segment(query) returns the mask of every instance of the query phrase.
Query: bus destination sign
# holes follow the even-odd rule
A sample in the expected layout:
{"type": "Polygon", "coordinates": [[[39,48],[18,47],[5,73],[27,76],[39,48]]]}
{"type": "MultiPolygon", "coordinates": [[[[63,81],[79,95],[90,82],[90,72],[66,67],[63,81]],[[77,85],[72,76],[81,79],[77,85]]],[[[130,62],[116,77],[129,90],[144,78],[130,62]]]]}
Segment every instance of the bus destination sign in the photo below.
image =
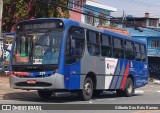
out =
{"type": "Polygon", "coordinates": [[[54,23],[43,23],[39,24],[30,24],[24,25],[24,28],[25,30],[38,29],[51,28],[56,28],[56,24],[54,23]]]}
{"type": "Polygon", "coordinates": [[[16,28],[17,31],[28,30],[43,29],[47,29],[50,28],[48,29],[57,28],[62,28],[62,30],[64,26],[62,21],[53,21],[49,22],[41,21],[42,22],[35,21],[32,21],[28,22],[23,22],[18,24],[16,28]]]}

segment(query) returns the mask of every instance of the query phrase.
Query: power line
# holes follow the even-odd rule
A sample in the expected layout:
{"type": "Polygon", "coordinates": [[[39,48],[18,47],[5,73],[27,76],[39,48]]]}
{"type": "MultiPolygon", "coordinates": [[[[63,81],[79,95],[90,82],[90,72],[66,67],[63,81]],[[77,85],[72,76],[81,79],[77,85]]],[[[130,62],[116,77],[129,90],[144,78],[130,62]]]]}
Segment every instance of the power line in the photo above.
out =
{"type": "MultiPolygon", "coordinates": [[[[93,11],[93,12],[101,13],[104,14],[104,13],[89,8],[72,2],[67,2],[84,8],[93,11]]],[[[150,3],[140,2],[140,1],[136,1],[136,0],[128,0],[133,2],[136,2],[137,3],[149,4],[150,3]]],[[[109,15],[109,17],[115,18],[115,17],[109,15]]],[[[157,11],[158,12],[158,10],[153,10],[153,11],[157,11]]],[[[142,11],[142,12],[146,12],[146,11],[142,11]]],[[[150,17],[154,17],[154,16],[150,16],[150,17]]],[[[150,4],[150,5],[153,5],[153,4],[150,4]]],[[[139,13],[139,14],[142,14],[142,13],[139,13]]],[[[121,0],[122,2],[123,0],[121,0]]],[[[151,11],[150,9],[149,11],[151,11]]],[[[122,13],[123,11],[121,11],[122,13]]],[[[159,5],[158,6],[160,7],[159,5]]],[[[140,12],[138,11],[138,12],[140,12]]],[[[125,1],[126,1],[126,0],[125,1]]],[[[128,11],[128,10],[127,10],[128,11]]],[[[136,12],[136,11],[135,11],[136,12]]],[[[137,13],[136,13],[137,14],[137,13]]]]}
{"type": "MultiPolygon", "coordinates": [[[[146,12],[146,10],[128,10],[126,11],[133,12],[137,12],[135,13],[139,12],[137,13],[146,12]]],[[[148,10],[148,12],[160,12],[160,10],[148,10]]],[[[119,11],[115,11],[118,12],[123,12],[123,10],[117,10],[119,11]]]]}
{"type": "MultiPolygon", "coordinates": [[[[95,12],[96,12],[100,14],[100,13],[105,15],[106,14],[92,9],[84,6],[82,5],[81,5],[68,1],[68,3],[72,3],[70,4],[76,5],[89,10],[95,12]]],[[[107,15],[108,16],[114,18],[113,16],[107,15]]]]}
{"type": "Polygon", "coordinates": [[[133,0],[119,0],[123,2],[127,2],[131,3],[131,2],[135,4],[146,6],[156,7],[160,7],[160,5],[154,4],[152,4],[144,2],[133,0]]]}
{"type": "Polygon", "coordinates": [[[119,22],[121,21],[109,20],[105,18],[98,17],[94,15],[92,15],[82,12],[71,9],[67,7],[63,6],[59,4],[51,3],[45,2],[47,1],[37,0],[39,2],[44,3],[48,5],[52,5],[60,7],[64,9],[73,11],[74,12],[82,14],[96,18],[100,19],[104,19],[104,20],[112,22],[118,24],[122,24],[129,25],[136,28],[138,27],[150,29],[156,31],[160,31],[160,30],[156,30],[153,28],[147,27],[139,26],[134,23],[135,24],[127,24],[126,21],[123,21],[119,22]]]}
{"type": "Polygon", "coordinates": [[[43,0],[36,0],[39,2],[44,3],[48,5],[54,5],[55,7],[55,5],[67,10],[68,10],[78,13],[82,14],[96,18],[102,19],[105,20],[109,21],[111,20],[105,18],[94,16],[96,15],[93,15],[83,12],[76,10],[74,10],[70,8],[63,6],[59,4],[56,4],[56,2],[52,3],[49,3],[43,0]]]}

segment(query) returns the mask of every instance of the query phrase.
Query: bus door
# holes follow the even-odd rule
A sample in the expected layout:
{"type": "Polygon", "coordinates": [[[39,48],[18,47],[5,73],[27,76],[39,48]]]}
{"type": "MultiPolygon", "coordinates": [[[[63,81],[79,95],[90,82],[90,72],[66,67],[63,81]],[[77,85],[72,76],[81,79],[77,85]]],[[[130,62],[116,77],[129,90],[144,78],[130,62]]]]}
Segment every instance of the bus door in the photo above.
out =
{"type": "Polygon", "coordinates": [[[80,82],[81,66],[81,58],[83,57],[84,49],[84,44],[85,38],[84,29],[82,28],[77,27],[73,26],[69,29],[67,36],[66,44],[65,57],[65,87],[71,89],[79,89],[80,87],[80,82]]]}

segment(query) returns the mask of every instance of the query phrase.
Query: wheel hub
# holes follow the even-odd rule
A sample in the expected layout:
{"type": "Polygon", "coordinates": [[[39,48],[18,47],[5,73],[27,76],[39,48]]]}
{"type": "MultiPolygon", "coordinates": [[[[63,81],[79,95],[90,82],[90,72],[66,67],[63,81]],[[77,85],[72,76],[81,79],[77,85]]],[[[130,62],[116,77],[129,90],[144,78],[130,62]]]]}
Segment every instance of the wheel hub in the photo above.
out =
{"type": "Polygon", "coordinates": [[[86,83],[85,86],[85,91],[87,95],[88,93],[88,96],[91,92],[91,84],[90,83],[86,83]]]}
{"type": "Polygon", "coordinates": [[[129,87],[127,88],[129,93],[133,92],[132,91],[132,86],[129,82],[127,86],[129,87]]]}

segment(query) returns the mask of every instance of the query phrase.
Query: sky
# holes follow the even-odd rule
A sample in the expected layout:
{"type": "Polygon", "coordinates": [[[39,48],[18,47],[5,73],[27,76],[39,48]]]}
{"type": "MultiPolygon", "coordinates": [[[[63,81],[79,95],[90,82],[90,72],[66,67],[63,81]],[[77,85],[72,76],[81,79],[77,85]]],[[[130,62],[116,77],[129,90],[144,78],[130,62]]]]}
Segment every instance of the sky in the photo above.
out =
{"type": "Polygon", "coordinates": [[[123,12],[123,10],[125,11],[125,15],[132,15],[138,17],[144,17],[144,13],[147,12],[151,13],[150,14],[150,17],[153,18],[160,18],[160,0],[94,0],[96,1],[103,4],[113,7],[117,8],[117,11],[116,12],[112,12],[111,15],[116,17],[118,16],[122,16],[123,12]]]}

